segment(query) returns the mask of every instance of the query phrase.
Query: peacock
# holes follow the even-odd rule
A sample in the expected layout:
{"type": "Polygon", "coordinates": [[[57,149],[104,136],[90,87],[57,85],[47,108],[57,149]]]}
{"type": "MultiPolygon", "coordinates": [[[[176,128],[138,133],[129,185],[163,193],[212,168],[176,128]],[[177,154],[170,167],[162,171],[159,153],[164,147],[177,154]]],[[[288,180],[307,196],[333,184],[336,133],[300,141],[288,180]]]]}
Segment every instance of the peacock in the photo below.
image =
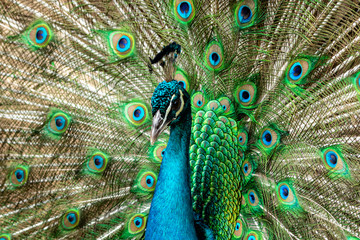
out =
{"type": "Polygon", "coordinates": [[[0,8],[0,240],[21,239],[144,239],[148,240],[179,239],[244,239],[248,240],[271,239],[336,239],[355,240],[360,238],[360,2],[348,0],[42,0],[1,0],[0,8]]]}

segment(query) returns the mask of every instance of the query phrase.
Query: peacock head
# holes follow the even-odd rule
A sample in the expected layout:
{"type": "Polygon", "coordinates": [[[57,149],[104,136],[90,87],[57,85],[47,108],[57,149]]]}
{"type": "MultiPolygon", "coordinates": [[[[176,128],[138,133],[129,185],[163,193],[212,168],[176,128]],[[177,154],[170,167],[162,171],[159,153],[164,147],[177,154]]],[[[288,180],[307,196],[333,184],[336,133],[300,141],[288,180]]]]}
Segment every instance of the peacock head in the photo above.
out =
{"type": "Polygon", "coordinates": [[[160,134],[169,126],[173,126],[182,121],[186,121],[187,119],[183,117],[187,111],[191,113],[190,96],[178,81],[174,80],[168,82],[164,81],[158,85],[153,94],[151,101],[153,121],[151,132],[151,145],[155,142],[160,134]]]}

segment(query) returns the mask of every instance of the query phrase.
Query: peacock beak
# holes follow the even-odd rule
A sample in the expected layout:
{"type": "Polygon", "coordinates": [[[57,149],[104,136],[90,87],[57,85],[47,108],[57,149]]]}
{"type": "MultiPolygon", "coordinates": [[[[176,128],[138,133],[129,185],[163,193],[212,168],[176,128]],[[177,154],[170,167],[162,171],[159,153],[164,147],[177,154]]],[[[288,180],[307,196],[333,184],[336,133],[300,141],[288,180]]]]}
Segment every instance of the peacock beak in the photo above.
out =
{"type": "Polygon", "coordinates": [[[160,110],[158,110],[154,116],[153,119],[150,138],[151,145],[153,145],[157,139],[160,134],[165,130],[170,123],[171,121],[167,120],[167,115],[166,115],[164,120],[161,115],[160,110]]]}

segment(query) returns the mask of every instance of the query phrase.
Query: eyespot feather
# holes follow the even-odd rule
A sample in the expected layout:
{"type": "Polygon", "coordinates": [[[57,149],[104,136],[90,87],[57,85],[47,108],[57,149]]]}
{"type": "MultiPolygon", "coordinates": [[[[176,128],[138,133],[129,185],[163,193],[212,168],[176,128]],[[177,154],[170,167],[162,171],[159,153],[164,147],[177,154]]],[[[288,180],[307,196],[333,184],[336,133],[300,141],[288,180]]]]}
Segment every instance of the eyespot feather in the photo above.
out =
{"type": "Polygon", "coordinates": [[[174,12],[176,20],[180,22],[180,23],[187,24],[191,23],[195,16],[195,8],[194,4],[192,0],[174,0],[174,12]]]}
{"type": "Polygon", "coordinates": [[[72,209],[67,210],[63,216],[62,219],[62,227],[67,230],[71,230],[75,228],[79,225],[80,219],[80,212],[79,210],[75,208],[70,208],[72,209]]]}
{"type": "Polygon", "coordinates": [[[29,173],[29,167],[27,166],[22,165],[18,165],[11,171],[10,176],[10,183],[11,183],[13,187],[20,187],[26,184],[28,179],[29,173]]]}
{"type": "Polygon", "coordinates": [[[241,29],[249,28],[249,27],[253,26],[256,20],[258,13],[258,1],[256,0],[244,0],[240,2],[236,8],[234,15],[236,22],[237,26],[241,29]]]}
{"type": "Polygon", "coordinates": [[[213,41],[208,44],[208,45],[205,52],[205,64],[206,66],[209,70],[218,71],[224,68],[224,60],[223,47],[221,43],[222,42],[214,41],[213,41]]]}

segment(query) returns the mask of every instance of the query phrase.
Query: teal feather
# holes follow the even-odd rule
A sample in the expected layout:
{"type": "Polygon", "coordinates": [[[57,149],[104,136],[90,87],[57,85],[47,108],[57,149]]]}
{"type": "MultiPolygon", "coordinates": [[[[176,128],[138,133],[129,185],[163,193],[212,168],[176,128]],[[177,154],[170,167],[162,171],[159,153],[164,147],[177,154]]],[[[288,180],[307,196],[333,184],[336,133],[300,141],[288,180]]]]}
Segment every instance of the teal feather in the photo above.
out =
{"type": "Polygon", "coordinates": [[[323,239],[360,239],[360,163],[360,116],[359,2],[349,0],[317,1],[223,0],[115,1],[4,0],[0,5],[0,168],[0,240],[17,239],[323,239]],[[170,120],[162,127],[158,124],[163,119],[170,120]]]}

